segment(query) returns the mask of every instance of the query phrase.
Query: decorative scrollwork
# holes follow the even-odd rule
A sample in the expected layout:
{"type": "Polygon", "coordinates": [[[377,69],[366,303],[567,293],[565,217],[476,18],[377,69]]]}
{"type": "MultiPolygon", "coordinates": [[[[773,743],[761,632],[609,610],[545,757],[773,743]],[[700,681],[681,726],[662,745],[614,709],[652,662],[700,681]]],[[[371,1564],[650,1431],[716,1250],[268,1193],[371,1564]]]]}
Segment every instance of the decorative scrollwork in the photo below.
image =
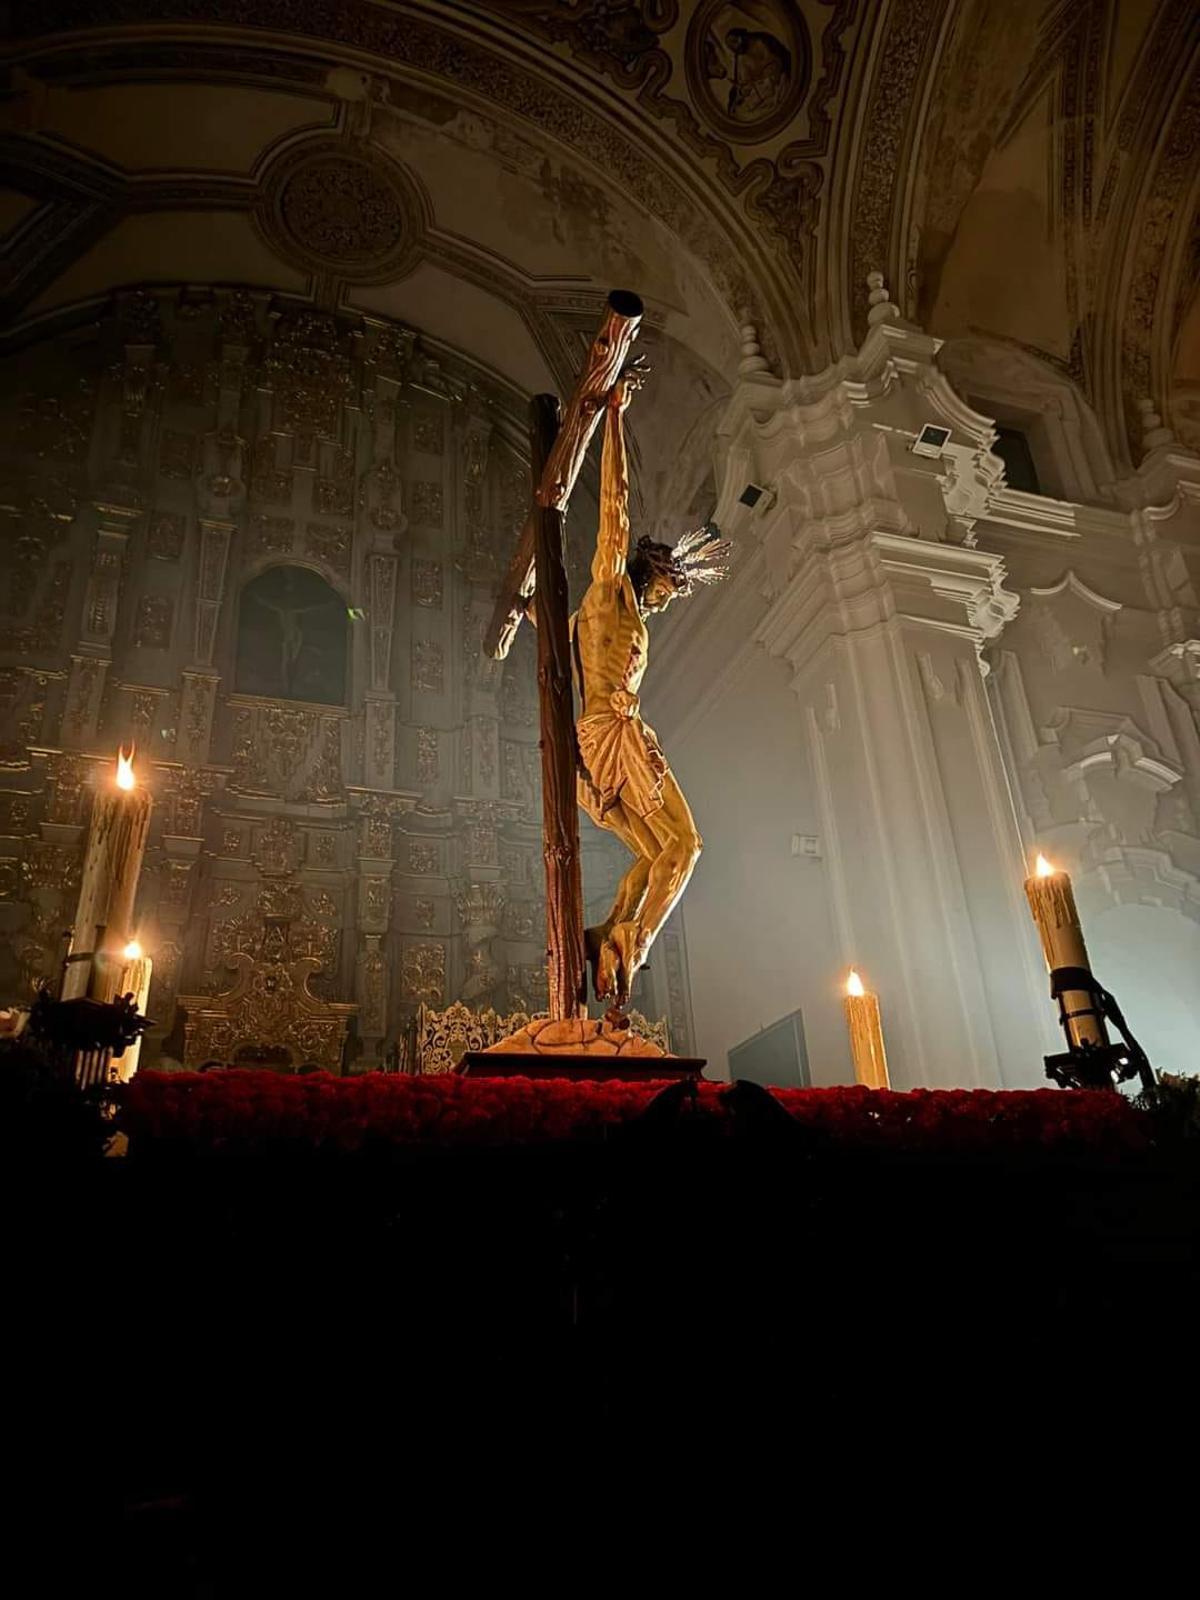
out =
{"type": "MultiPolygon", "coordinates": [[[[418,1009],[414,1024],[413,1068],[417,1075],[444,1075],[455,1071],[466,1053],[485,1050],[501,1040],[512,1036],[546,1013],[531,1014],[519,1010],[503,1016],[490,1007],[477,1012],[460,1002],[455,1002],[441,1012],[422,1004],[418,1009]]],[[[631,1032],[667,1052],[669,1048],[667,1022],[651,1022],[637,1010],[627,1013],[631,1032]]]]}

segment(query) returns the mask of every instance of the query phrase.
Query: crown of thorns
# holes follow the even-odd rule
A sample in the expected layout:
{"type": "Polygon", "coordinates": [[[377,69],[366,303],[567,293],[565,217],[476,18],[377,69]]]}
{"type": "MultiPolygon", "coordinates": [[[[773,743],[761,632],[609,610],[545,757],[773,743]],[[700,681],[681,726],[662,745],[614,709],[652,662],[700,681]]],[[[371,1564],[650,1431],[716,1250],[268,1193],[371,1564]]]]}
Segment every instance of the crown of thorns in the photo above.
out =
{"type": "Polygon", "coordinates": [[[710,522],[683,535],[673,547],[659,543],[646,536],[639,538],[636,555],[651,569],[668,573],[673,579],[680,594],[688,595],[695,584],[711,585],[722,581],[729,574],[728,559],[732,551],[732,543],[721,538],[716,525],[710,522]]]}

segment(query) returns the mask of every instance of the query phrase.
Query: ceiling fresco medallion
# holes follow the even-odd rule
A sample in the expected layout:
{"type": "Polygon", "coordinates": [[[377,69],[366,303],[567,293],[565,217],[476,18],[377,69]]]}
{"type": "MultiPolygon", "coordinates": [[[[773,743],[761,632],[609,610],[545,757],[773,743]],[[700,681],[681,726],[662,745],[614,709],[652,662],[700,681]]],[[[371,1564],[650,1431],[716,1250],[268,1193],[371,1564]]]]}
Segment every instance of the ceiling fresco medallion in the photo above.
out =
{"type": "Polygon", "coordinates": [[[414,268],[420,258],[426,218],[422,196],[414,180],[402,167],[372,150],[325,137],[292,145],[271,163],[264,175],[262,197],[255,216],[273,249],[283,256],[352,281],[365,282],[391,280],[414,268]]]}
{"type": "Polygon", "coordinates": [[[810,79],[811,49],[807,27],[793,0],[703,0],[689,26],[686,49],[687,77],[695,109],[712,128],[734,143],[758,143],[782,131],[801,107],[810,79]]]}

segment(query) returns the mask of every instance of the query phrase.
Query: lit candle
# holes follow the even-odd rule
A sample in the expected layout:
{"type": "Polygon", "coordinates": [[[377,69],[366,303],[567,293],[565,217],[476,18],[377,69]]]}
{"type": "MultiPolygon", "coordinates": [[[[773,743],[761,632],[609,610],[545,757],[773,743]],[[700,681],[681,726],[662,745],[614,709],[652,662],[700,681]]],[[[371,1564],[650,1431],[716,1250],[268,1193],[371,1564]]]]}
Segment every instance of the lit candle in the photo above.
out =
{"type": "Polygon", "coordinates": [[[852,969],[847,979],[844,1003],[857,1082],[873,1088],[889,1088],[889,1081],[878,997],[866,990],[858,973],[852,969]]]}
{"type": "MultiPolygon", "coordinates": [[[[1069,874],[1057,869],[1039,852],[1033,874],[1025,880],[1025,890],[1034,921],[1038,929],[1048,970],[1051,974],[1062,969],[1075,969],[1090,973],[1090,965],[1069,874]]],[[[1106,1045],[1108,1040],[1102,1017],[1097,1013],[1090,990],[1065,990],[1060,997],[1069,1045],[1093,1044],[1106,1045]]]]}
{"type": "MultiPolygon", "coordinates": [[[[144,953],[140,944],[132,939],[122,950],[124,965],[115,994],[122,996],[132,993],[138,1014],[145,1017],[153,969],[152,959],[144,953]]],[[[138,1069],[142,1039],[140,1035],[138,1039],[126,1049],[122,1056],[113,1059],[121,1081],[128,1082],[138,1069]]]]}
{"type": "Polygon", "coordinates": [[[152,802],[148,789],[135,778],[132,747],[128,755],[120,749],[113,781],[100,784],[95,792],[75,921],[75,957],[67,966],[61,997],[69,999],[86,994],[108,1003],[117,992],[122,969],[121,951],[131,938],[134,904],[147,839],[152,802]],[[91,952],[91,961],[78,960],[78,952],[91,952]]]}

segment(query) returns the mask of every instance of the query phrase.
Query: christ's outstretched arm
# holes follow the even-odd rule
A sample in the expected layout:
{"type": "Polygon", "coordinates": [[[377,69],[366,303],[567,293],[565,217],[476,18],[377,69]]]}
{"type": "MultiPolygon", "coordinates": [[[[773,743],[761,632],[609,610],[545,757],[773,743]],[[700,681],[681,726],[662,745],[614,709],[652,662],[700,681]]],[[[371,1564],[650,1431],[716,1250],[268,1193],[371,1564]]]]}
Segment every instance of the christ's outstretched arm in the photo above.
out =
{"type": "Polygon", "coordinates": [[[629,473],[624,431],[623,416],[636,389],[640,387],[644,375],[640,367],[630,366],[610,392],[606,407],[605,429],[602,449],[599,524],[596,552],[592,565],[592,580],[597,583],[612,583],[624,576],[627,567],[630,526],[628,513],[629,473]]]}

